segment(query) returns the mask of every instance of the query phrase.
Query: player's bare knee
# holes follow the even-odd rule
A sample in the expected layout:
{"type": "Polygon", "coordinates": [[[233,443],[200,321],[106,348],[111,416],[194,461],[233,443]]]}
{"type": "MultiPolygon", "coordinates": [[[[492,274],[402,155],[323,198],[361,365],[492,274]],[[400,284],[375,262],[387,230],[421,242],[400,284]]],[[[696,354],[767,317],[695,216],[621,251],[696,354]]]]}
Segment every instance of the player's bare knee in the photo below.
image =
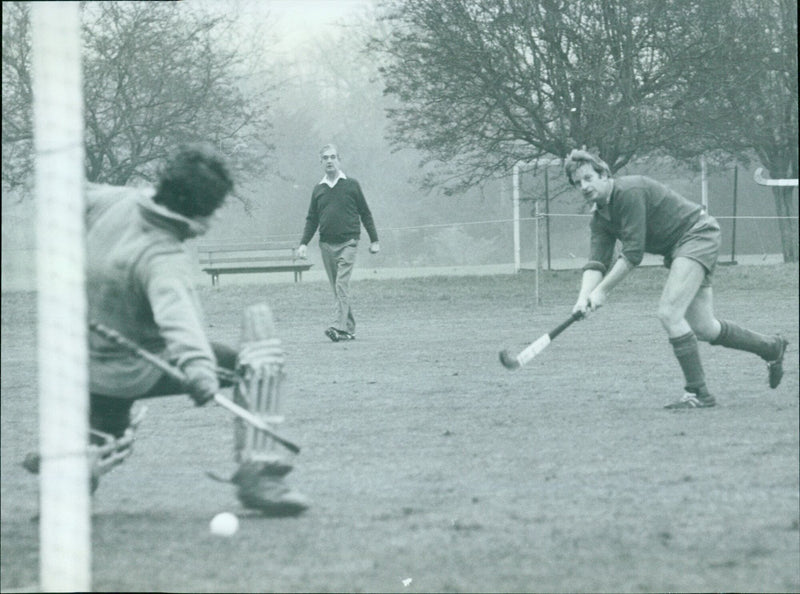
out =
{"type": "Polygon", "coordinates": [[[657,316],[663,327],[668,331],[680,323],[683,318],[683,312],[676,308],[671,304],[666,302],[661,302],[658,307],[657,316]]]}
{"type": "Polygon", "coordinates": [[[701,310],[690,311],[687,317],[687,321],[698,340],[706,342],[712,342],[718,338],[721,330],[720,323],[713,314],[713,312],[701,310]]]}
{"type": "Polygon", "coordinates": [[[714,324],[712,320],[712,322],[693,323],[691,326],[698,340],[706,342],[712,342],[719,334],[719,326],[714,324]]]}

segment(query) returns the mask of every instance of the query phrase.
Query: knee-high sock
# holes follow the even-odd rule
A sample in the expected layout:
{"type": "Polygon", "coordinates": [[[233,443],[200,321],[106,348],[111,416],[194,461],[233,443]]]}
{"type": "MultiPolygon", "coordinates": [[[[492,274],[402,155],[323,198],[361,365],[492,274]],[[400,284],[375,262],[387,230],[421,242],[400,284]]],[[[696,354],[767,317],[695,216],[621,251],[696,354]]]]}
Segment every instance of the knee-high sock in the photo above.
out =
{"type": "Polygon", "coordinates": [[[694,333],[691,331],[686,334],[679,337],[670,338],[670,342],[673,348],[674,353],[680,365],[684,375],[686,383],[685,389],[690,392],[696,393],[707,392],[704,372],[700,358],[697,338],[694,333]]]}
{"type": "Polygon", "coordinates": [[[739,326],[732,322],[720,320],[721,330],[719,336],[709,344],[750,352],[755,354],[768,361],[775,359],[779,354],[779,346],[778,342],[774,336],[768,336],[753,332],[739,326]]]}

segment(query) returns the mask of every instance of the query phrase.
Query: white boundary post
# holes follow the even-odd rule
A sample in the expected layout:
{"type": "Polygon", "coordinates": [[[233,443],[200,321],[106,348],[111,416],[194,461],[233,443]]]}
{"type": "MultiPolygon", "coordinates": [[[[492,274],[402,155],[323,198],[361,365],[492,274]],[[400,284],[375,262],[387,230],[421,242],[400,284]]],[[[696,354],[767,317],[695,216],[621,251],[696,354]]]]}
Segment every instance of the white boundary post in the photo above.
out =
{"type": "Polygon", "coordinates": [[[519,165],[515,164],[512,169],[512,192],[513,214],[513,230],[514,252],[514,272],[518,274],[521,268],[520,247],[520,202],[519,179],[519,165]]]}
{"type": "Polygon", "coordinates": [[[701,203],[705,211],[708,213],[708,183],[707,166],[705,157],[701,155],[700,159],[701,169],[701,203]]]}
{"type": "Polygon", "coordinates": [[[541,305],[540,286],[540,271],[542,267],[541,249],[540,226],[541,222],[539,200],[537,196],[534,200],[534,215],[535,223],[534,232],[535,250],[536,254],[535,261],[535,302],[537,306],[541,305]]]}
{"type": "Polygon", "coordinates": [[[83,130],[80,3],[75,2],[51,2],[31,2],[33,69],[33,120],[36,163],[37,238],[39,427],[40,467],[40,586],[43,591],[91,591],[91,509],[87,444],[88,418],[87,322],[84,275],[83,130]]]}

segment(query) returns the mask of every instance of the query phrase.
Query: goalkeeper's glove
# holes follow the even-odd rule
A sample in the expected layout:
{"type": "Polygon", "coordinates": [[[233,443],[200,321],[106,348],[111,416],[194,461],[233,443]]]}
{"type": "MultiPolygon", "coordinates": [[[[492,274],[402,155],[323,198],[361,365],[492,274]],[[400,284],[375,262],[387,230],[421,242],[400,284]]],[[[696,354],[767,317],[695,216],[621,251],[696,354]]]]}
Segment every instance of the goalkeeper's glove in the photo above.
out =
{"type": "Polygon", "coordinates": [[[203,375],[198,375],[189,379],[187,383],[187,388],[190,396],[197,406],[202,406],[214,398],[214,396],[218,389],[218,381],[214,378],[203,375]]]}

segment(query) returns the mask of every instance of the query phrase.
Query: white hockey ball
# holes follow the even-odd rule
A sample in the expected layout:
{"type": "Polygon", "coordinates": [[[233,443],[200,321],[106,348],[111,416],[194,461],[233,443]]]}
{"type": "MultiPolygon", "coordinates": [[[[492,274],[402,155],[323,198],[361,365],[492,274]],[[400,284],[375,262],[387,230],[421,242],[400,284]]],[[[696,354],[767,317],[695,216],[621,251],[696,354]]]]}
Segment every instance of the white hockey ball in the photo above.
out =
{"type": "Polygon", "coordinates": [[[234,535],[238,531],[239,523],[237,516],[229,512],[222,512],[213,517],[209,525],[211,533],[215,535],[229,537],[234,535]]]}

